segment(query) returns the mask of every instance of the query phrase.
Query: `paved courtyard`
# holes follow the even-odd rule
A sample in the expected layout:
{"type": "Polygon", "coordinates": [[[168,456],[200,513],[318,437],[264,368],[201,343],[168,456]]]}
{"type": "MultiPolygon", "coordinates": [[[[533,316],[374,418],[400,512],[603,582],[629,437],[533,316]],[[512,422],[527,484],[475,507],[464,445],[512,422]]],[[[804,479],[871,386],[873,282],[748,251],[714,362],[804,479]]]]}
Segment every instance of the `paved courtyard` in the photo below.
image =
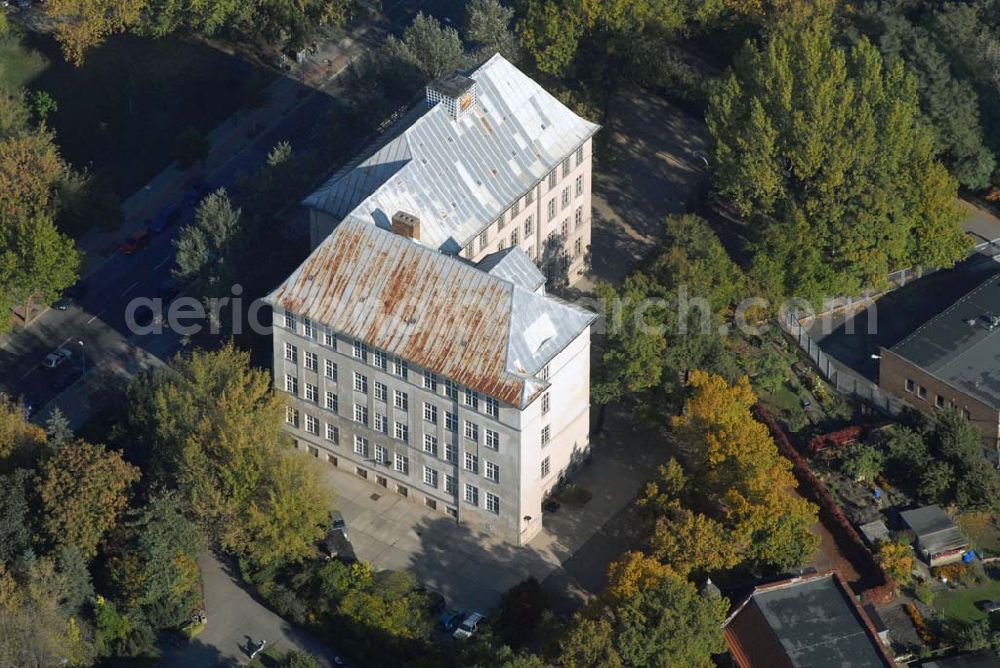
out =
{"type": "Polygon", "coordinates": [[[525,547],[503,542],[412,501],[362,479],[344,469],[320,462],[336,492],[336,504],[347,520],[350,539],[358,557],[379,569],[408,569],[426,586],[442,593],[453,606],[486,612],[496,605],[501,594],[530,575],[541,581],[550,578],[547,586],[562,608],[570,609],[603,587],[607,563],[637,542],[638,538],[616,519],[666,457],[663,435],[633,428],[625,416],[609,415],[603,435],[595,440],[593,459],[571,481],[592,495],[591,500],[579,507],[564,505],[554,514],[546,512],[543,531],[525,547]]]}

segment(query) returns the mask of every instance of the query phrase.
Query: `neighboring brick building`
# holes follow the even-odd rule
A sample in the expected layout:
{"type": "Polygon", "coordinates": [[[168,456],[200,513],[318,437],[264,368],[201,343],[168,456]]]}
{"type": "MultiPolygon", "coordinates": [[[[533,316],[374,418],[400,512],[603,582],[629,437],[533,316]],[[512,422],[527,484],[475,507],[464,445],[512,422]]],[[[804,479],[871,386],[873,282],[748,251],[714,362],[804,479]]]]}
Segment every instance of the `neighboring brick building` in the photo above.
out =
{"type": "Polygon", "coordinates": [[[426,104],[414,108],[388,130],[383,138],[342,169],[303,202],[310,210],[310,232],[314,248],[343,220],[362,220],[387,229],[396,213],[406,213],[419,220],[418,242],[432,248],[476,261],[509,247],[518,246],[538,263],[547,237],[560,234],[571,261],[569,281],[578,281],[591,241],[591,164],[592,136],[600,127],[576,115],[502,57],[497,54],[467,76],[455,74],[427,86],[426,104]]]}
{"type": "Polygon", "coordinates": [[[595,315],[544,295],[544,277],[519,248],[509,248],[475,263],[428,248],[411,239],[423,223],[402,214],[391,221],[395,233],[354,217],[339,224],[288,279],[267,298],[274,310],[274,371],[277,388],[291,395],[286,425],[298,445],[316,456],[398,494],[523,546],[542,526],[542,500],[549,490],[581,461],[589,449],[590,328],[595,315]]]}
{"type": "Polygon", "coordinates": [[[906,400],[915,407],[926,412],[948,409],[961,411],[983,435],[985,450],[995,459],[1000,442],[1000,279],[992,277],[965,295],[951,306],[922,325],[901,342],[889,349],[883,348],[880,353],[879,387],[906,400]]]}

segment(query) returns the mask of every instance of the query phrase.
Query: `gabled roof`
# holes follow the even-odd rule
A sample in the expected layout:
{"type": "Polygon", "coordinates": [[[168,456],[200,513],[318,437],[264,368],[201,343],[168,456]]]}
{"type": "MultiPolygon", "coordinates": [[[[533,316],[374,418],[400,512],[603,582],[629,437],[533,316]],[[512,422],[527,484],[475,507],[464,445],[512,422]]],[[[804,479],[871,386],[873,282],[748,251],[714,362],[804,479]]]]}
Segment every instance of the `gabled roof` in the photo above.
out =
{"type": "Polygon", "coordinates": [[[535,264],[519,246],[514,246],[507,249],[490,254],[478,262],[475,266],[481,270],[515,284],[532,292],[536,292],[545,282],[545,277],[535,264]]]}
{"type": "Polygon", "coordinates": [[[592,324],[596,315],[527,289],[485,272],[457,258],[436,251],[368,223],[352,220],[341,223],[265,301],[310,319],[511,405],[526,406],[546,385],[533,377],[557,354],[592,324]]]}
{"type": "Polygon", "coordinates": [[[873,627],[853,598],[848,588],[833,571],[823,574],[795,578],[760,586],[732,613],[726,623],[725,636],[732,655],[739,665],[747,666],[831,668],[845,666],[859,668],[893,666],[873,627]]]}
{"type": "Polygon", "coordinates": [[[598,126],[579,117],[497,53],[471,74],[477,89],[476,107],[455,121],[441,103],[427,110],[421,106],[410,111],[391,136],[385,137],[363,154],[368,157],[346,166],[304,201],[305,206],[321,210],[338,219],[355,218],[387,228],[396,211],[405,211],[421,219],[421,244],[456,253],[474,236],[505,212],[511,204],[598,130],[598,126]]]}

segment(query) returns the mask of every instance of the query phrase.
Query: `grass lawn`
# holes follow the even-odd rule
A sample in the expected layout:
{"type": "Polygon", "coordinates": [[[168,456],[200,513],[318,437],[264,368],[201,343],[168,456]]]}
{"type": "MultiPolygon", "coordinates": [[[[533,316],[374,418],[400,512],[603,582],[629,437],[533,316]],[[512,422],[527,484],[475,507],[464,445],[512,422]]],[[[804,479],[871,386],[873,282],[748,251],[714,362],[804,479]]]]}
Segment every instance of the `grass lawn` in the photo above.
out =
{"type": "Polygon", "coordinates": [[[992,580],[976,588],[961,588],[938,593],[934,601],[934,607],[949,621],[963,625],[967,625],[985,619],[987,615],[974,606],[976,602],[982,600],[995,600],[1000,599],[1000,581],[992,580]]]}
{"type": "MultiPolygon", "coordinates": [[[[152,39],[118,34],[88,53],[84,66],[76,67],[64,62],[52,37],[28,32],[19,44],[5,47],[13,50],[15,66],[3,75],[32,89],[46,90],[56,101],[59,108],[49,119],[64,157],[78,168],[89,168],[108,183],[123,198],[132,194],[171,162],[177,136],[189,127],[206,133],[243,105],[259,98],[260,92],[273,78],[273,73],[200,43],[177,38],[152,39]]],[[[7,67],[5,51],[0,56],[7,67]]]]}
{"type": "Polygon", "coordinates": [[[971,512],[961,515],[958,519],[958,524],[962,532],[969,541],[973,548],[988,555],[1000,555],[1000,531],[992,514],[985,512],[971,512]]]}
{"type": "Polygon", "coordinates": [[[0,38],[0,87],[8,89],[17,89],[25,86],[37,77],[49,64],[48,58],[38,51],[25,44],[21,36],[13,33],[0,38]]]}

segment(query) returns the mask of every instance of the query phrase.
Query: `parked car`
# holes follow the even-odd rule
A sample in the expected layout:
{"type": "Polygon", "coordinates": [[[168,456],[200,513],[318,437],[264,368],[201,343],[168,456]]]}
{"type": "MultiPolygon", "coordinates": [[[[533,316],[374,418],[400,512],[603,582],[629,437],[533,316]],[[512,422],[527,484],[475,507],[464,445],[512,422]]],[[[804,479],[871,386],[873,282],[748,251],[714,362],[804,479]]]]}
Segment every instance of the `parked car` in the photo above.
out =
{"type": "Polygon", "coordinates": [[[485,617],[479,613],[474,612],[469,614],[455,630],[453,634],[454,637],[463,639],[471,637],[477,629],[478,625],[485,617]]]}
{"type": "Polygon", "coordinates": [[[343,515],[338,511],[334,510],[330,512],[331,518],[331,530],[333,531],[342,533],[344,538],[348,538],[347,525],[343,515]]]}
{"type": "Polygon", "coordinates": [[[463,619],[465,613],[459,610],[449,609],[439,615],[437,620],[443,630],[447,632],[452,632],[463,619]]]}
{"type": "Polygon", "coordinates": [[[1000,612],[1000,600],[981,600],[976,603],[976,606],[983,612],[988,614],[996,612],[1000,612]]]}
{"type": "Polygon", "coordinates": [[[64,311],[68,309],[73,303],[72,298],[64,295],[59,299],[53,303],[52,307],[56,310],[64,311]]]}
{"type": "Polygon", "coordinates": [[[124,241],[120,247],[123,254],[130,255],[145,247],[150,242],[150,233],[148,229],[142,229],[137,232],[124,241]]]}
{"type": "Polygon", "coordinates": [[[51,369],[55,369],[61,366],[73,356],[71,350],[64,348],[60,348],[45,357],[42,363],[45,368],[51,369]]]}

